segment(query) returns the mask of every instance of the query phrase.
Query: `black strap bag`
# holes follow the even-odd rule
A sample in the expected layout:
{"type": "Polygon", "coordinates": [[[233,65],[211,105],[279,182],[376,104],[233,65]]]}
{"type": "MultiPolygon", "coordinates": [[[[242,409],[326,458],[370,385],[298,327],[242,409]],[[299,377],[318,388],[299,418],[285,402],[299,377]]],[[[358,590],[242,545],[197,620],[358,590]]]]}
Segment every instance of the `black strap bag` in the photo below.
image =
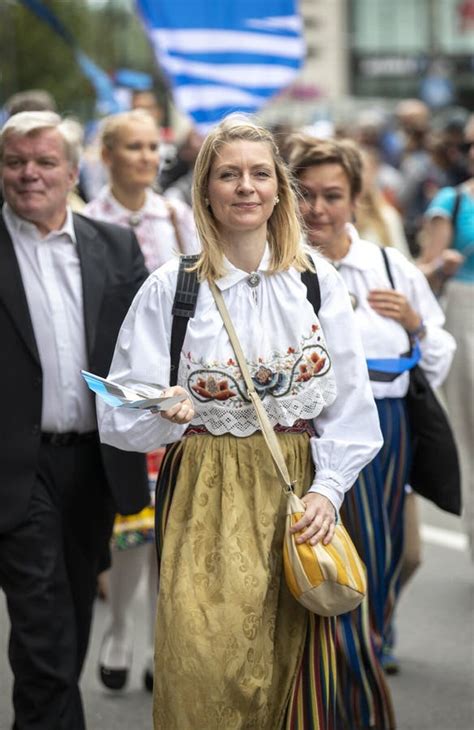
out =
{"type": "MultiPolygon", "coordinates": [[[[454,436],[446,412],[439,402],[423,370],[418,364],[410,370],[410,381],[406,399],[412,442],[412,460],[409,483],[415,491],[444,510],[458,516],[461,512],[461,481],[458,454],[454,436]]],[[[395,286],[386,251],[382,249],[387,275],[394,290],[395,286]]]]}

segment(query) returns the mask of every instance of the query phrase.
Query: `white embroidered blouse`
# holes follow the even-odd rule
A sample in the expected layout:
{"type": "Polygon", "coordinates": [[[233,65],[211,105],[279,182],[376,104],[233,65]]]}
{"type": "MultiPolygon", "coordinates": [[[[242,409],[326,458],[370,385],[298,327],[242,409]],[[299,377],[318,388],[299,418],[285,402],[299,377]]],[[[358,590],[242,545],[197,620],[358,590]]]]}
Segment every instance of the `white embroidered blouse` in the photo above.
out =
{"type": "MultiPolygon", "coordinates": [[[[392,289],[379,245],[360,239],[354,226],[347,224],[347,231],[351,239],[351,245],[348,253],[336,266],[356,302],[355,315],[367,358],[396,358],[408,352],[410,345],[407,334],[403,327],[395,320],[381,316],[372,309],[367,300],[369,291],[375,289],[392,289]]],[[[434,389],[442,384],[449,370],[456,347],[455,339],[443,328],[445,317],[421,271],[395,248],[387,246],[386,251],[396,289],[405,295],[411,305],[421,317],[426,327],[426,336],[420,340],[421,356],[420,364],[434,389]]],[[[408,391],[409,377],[407,371],[391,382],[371,382],[375,398],[404,397],[408,391]]]]}
{"type": "MultiPolygon", "coordinates": [[[[300,273],[293,269],[278,274],[268,274],[270,255],[267,248],[258,269],[260,280],[255,289],[249,286],[247,273],[226,262],[227,274],[216,282],[222,292],[254,380],[273,424],[292,425],[298,419],[313,419],[317,437],[310,439],[316,474],[311,490],[326,495],[339,510],[345,492],[352,486],[362,468],[374,457],[382,443],[377,414],[371,391],[362,347],[345,285],[335,269],[319,256],[314,255],[321,291],[321,308],[317,318],[307,297],[300,273]]],[[[178,370],[178,383],[190,392],[196,414],[193,423],[203,424],[211,434],[229,433],[242,438],[259,430],[252,404],[245,397],[245,388],[224,326],[207,283],[203,282],[200,287],[195,316],[189,321],[178,370]]],[[[126,385],[135,381],[165,385],[169,383],[170,361],[171,312],[176,286],[178,262],[173,260],[151,274],[136,296],[120,332],[109,377],[126,385]]],[[[124,450],[149,451],[180,438],[187,427],[174,424],[157,415],[111,408],[99,401],[98,408],[101,440],[124,450]]]]}
{"type": "Polygon", "coordinates": [[[147,190],[145,203],[141,209],[133,213],[119,203],[112,194],[109,186],[104,186],[97,197],[88,203],[82,213],[92,218],[121,225],[125,227],[133,227],[140,245],[148,271],[153,271],[171,258],[181,253],[189,254],[196,253],[200,250],[192,212],[188,205],[178,200],[170,202],[175,211],[179,231],[184,251],[180,252],[175,231],[165,199],[150,189],[147,190]]]}

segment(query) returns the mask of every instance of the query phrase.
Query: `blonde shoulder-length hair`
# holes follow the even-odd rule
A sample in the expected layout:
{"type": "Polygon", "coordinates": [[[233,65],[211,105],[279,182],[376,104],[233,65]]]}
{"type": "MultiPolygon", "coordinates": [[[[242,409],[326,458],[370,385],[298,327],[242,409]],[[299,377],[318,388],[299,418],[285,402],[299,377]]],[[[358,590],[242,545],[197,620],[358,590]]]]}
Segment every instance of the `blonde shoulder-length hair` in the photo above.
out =
{"type": "Polygon", "coordinates": [[[310,267],[302,246],[302,234],[295,192],[286,166],[279,154],[276,144],[270,131],[241,114],[231,114],[222,120],[207,136],[202,145],[195,164],[193,179],[193,209],[198,233],[202,247],[202,252],[195,267],[200,280],[214,281],[224,275],[223,249],[217,224],[210,207],[206,202],[210,172],[216,156],[223,145],[242,140],[267,144],[271,152],[277,176],[279,201],[275,206],[267,224],[267,238],[271,253],[270,272],[286,271],[291,265],[301,271],[310,267]]]}

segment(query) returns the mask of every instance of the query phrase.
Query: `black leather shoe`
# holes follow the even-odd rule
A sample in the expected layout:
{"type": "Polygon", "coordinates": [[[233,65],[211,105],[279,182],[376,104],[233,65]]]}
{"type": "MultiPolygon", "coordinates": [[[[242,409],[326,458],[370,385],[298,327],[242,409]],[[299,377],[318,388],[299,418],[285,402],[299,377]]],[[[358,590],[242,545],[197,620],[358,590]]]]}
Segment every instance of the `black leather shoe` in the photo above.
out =
{"type": "Polygon", "coordinates": [[[144,672],[143,677],[143,681],[145,690],[151,693],[153,690],[153,672],[148,669],[147,668],[144,672]]]}
{"type": "Polygon", "coordinates": [[[108,689],[115,690],[122,690],[127,682],[129,670],[127,669],[115,669],[109,668],[101,664],[99,667],[99,675],[102,682],[108,689]]]}

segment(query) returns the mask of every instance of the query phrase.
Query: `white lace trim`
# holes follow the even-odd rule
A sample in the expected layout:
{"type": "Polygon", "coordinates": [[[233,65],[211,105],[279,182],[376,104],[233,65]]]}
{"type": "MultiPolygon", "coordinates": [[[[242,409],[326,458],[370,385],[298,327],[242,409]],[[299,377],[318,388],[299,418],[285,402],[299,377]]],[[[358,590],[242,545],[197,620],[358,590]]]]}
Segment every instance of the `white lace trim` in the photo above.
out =
{"type": "MultiPolygon", "coordinates": [[[[332,403],[336,396],[335,382],[332,378],[327,384],[328,388],[308,388],[290,397],[276,400],[270,396],[265,397],[263,402],[271,423],[290,427],[299,419],[310,420],[317,417],[323,409],[332,403]]],[[[224,405],[213,402],[195,404],[198,418],[195,422],[204,424],[208,431],[214,435],[222,435],[228,433],[238,437],[245,437],[251,435],[260,429],[254,407],[250,404],[242,403],[240,407],[231,410],[224,405]]]]}
{"type": "MultiPolygon", "coordinates": [[[[336,384],[330,356],[327,350],[319,325],[312,324],[307,336],[302,335],[300,347],[285,347],[278,351],[273,351],[270,357],[262,357],[248,362],[248,368],[256,389],[261,398],[272,425],[292,426],[299,419],[309,420],[317,417],[323,409],[332,403],[336,396],[336,384]]],[[[181,355],[178,382],[186,388],[192,397],[196,413],[195,422],[204,424],[211,434],[220,435],[227,433],[242,437],[248,436],[260,429],[253,405],[248,400],[246,386],[234,355],[210,361],[210,358],[194,358],[189,351],[181,355]]]]}

